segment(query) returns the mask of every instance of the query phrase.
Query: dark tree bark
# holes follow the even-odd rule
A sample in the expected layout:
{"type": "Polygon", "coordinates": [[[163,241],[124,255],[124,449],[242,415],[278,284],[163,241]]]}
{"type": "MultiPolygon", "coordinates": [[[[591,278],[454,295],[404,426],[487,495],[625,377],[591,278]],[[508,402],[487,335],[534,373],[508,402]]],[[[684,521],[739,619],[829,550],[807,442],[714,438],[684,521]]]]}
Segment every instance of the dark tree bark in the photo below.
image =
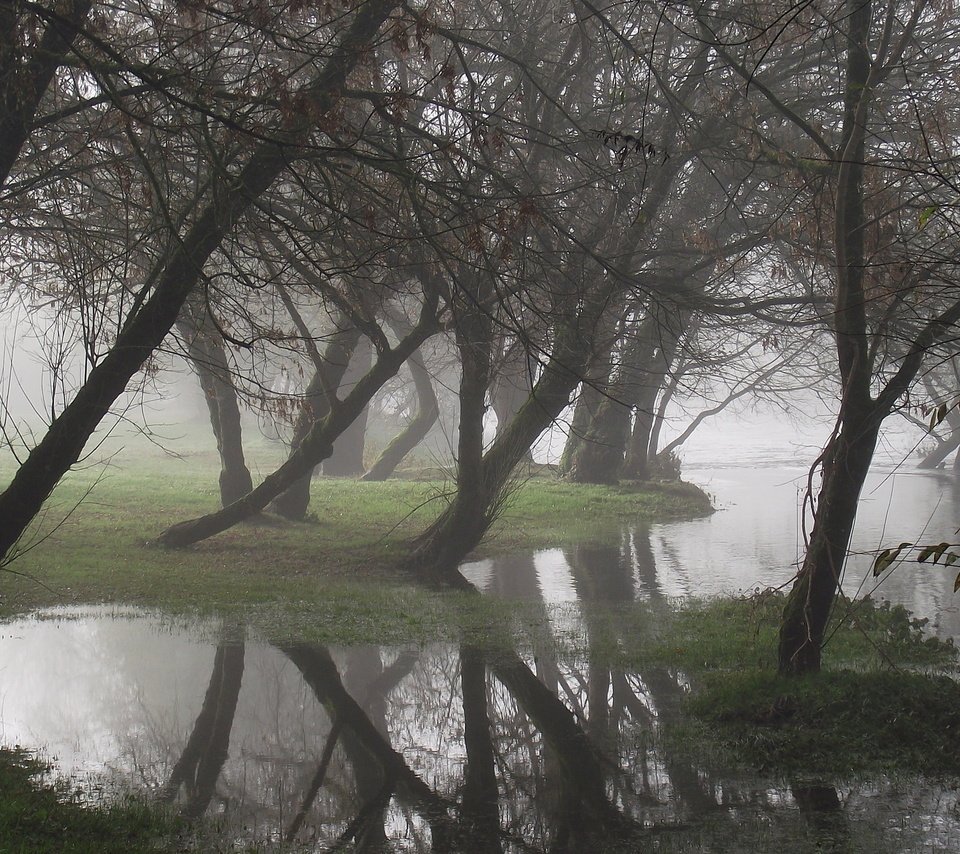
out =
{"type": "Polygon", "coordinates": [[[418,351],[411,356],[407,363],[414,383],[417,397],[417,410],[413,419],[386,447],[375,462],[361,479],[365,481],[383,481],[389,478],[407,455],[422,442],[439,418],[439,404],[431,378],[418,351]]]}
{"type": "Polygon", "coordinates": [[[650,452],[653,429],[656,422],[657,401],[667,385],[689,317],[689,312],[658,305],[651,309],[652,314],[635,346],[628,349],[625,371],[625,396],[635,411],[635,417],[626,453],[622,472],[625,477],[642,480],[650,477],[650,452]]]}
{"type": "MultiPolygon", "coordinates": [[[[497,361],[494,371],[489,393],[491,406],[496,414],[498,425],[498,432],[504,430],[520,409],[529,396],[533,385],[530,365],[525,348],[519,339],[513,339],[497,361]]],[[[532,451],[527,452],[524,462],[533,463],[532,451]]]]}
{"type": "Polygon", "coordinates": [[[823,480],[813,526],[804,561],[784,609],[779,642],[779,671],[787,675],[819,671],[824,633],[837,589],[856,513],[861,488],[870,465],[884,411],[870,396],[871,373],[863,281],[864,237],[863,165],[865,158],[866,119],[870,96],[867,87],[871,62],[868,46],[872,9],[871,0],[848,0],[846,73],[843,132],[839,152],[835,236],[837,284],[834,318],[837,351],[843,391],[837,429],[822,457],[823,480]]]}
{"type": "MultiPolygon", "coordinates": [[[[343,433],[335,440],[332,455],[322,464],[323,475],[341,477],[357,477],[364,473],[363,459],[366,429],[369,407],[365,407],[343,433]]],[[[341,379],[340,390],[347,393],[369,370],[371,365],[372,351],[369,339],[361,338],[354,350],[346,371],[341,379]]]]}
{"type": "Polygon", "coordinates": [[[260,143],[244,167],[235,173],[220,173],[214,180],[210,201],[161,263],[154,288],[122,328],[108,354],[93,369],[72,400],[52,423],[39,443],[32,450],[0,498],[0,560],[6,560],[62,476],[77,462],[90,436],[132,379],[174,325],[206,262],[253,201],[269,188],[289,165],[289,147],[304,144],[318,121],[333,107],[349,73],[363,56],[362,47],[372,40],[396,4],[396,0],[370,0],[361,7],[330,60],[305,93],[313,104],[292,117],[283,137],[285,144],[271,140],[260,143]]]}
{"type": "Polygon", "coordinates": [[[872,460],[882,416],[871,407],[858,418],[845,418],[839,432],[830,442],[824,456],[823,479],[812,530],[803,564],[785,607],[780,635],[779,666],[782,673],[805,673],[820,670],[822,644],[832,605],[837,591],[856,514],[860,493],[872,460]]]}
{"type": "Polygon", "coordinates": [[[253,487],[252,477],[244,459],[240,408],[222,337],[206,319],[204,306],[194,304],[189,299],[177,324],[185,343],[189,360],[198,377],[207,407],[221,462],[219,481],[221,505],[226,506],[249,492],[253,487]]]}
{"type": "Polygon", "coordinates": [[[577,476],[579,456],[586,443],[590,427],[605,398],[606,385],[610,377],[613,359],[611,349],[613,345],[612,339],[591,361],[582,382],[577,396],[570,428],[559,463],[559,471],[564,477],[573,478],[577,476]]]}
{"type": "Polygon", "coordinates": [[[336,401],[327,416],[313,426],[287,461],[244,497],[219,511],[171,526],[156,539],[158,544],[168,546],[185,546],[217,534],[260,512],[274,499],[299,479],[305,477],[332,452],[333,441],[356,417],[385,382],[397,372],[403,363],[436,329],[437,297],[426,300],[418,324],[408,336],[395,347],[380,354],[372,368],[343,401],[336,401]]]}
{"type": "MultiPolygon", "coordinates": [[[[470,485],[468,492],[458,486],[456,496],[438,518],[418,540],[408,564],[410,569],[445,580],[457,582],[456,566],[478,543],[495,517],[514,469],[540,434],[551,425],[569,403],[571,394],[578,384],[590,357],[593,338],[589,328],[595,326],[601,309],[591,312],[588,306],[578,319],[558,330],[553,355],[524,405],[481,458],[472,460],[472,469],[463,482],[470,485]]],[[[474,437],[468,437],[475,447],[482,447],[482,436],[478,436],[474,426],[474,437]]]]}
{"type": "Polygon", "coordinates": [[[229,742],[242,680],[244,665],[244,643],[221,644],[217,649],[212,673],[200,712],[188,741],[162,792],[162,799],[172,803],[181,787],[186,786],[188,799],[182,811],[186,818],[197,819],[205,812],[213,795],[216,782],[229,753],[229,742]]]}
{"type": "Polygon", "coordinates": [[[595,484],[614,484],[618,481],[624,460],[624,450],[630,430],[629,408],[613,396],[617,392],[611,389],[611,396],[602,399],[591,420],[586,432],[581,438],[571,461],[567,477],[571,482],[595,484]]]}
{"type": "Polygon", "coordinates": [[[837,427],[821,458],[822,484],[806,555],[785,607],[780,632],[778,670],[783,674],[803,674],[820,670],[824,633],[835,597],[862,487],[872,459],[881,423],[917,376],[927,352],[960,318],[960,303],[955,303],[927,322],[912,340],[897,369],[875,398],[871,396],[876,348],[872,345],[866,314],[867,296],[864,285],[864,233],[866,228],[863,179],[869,110],[872,60],[868,48],[872,10],[871,0],[848,0],[845,22],[848,44],[844,101],[843,133],[838,151],[834,249],[836,254],[837,285],[833,318],[842,395],[837,427]]]}

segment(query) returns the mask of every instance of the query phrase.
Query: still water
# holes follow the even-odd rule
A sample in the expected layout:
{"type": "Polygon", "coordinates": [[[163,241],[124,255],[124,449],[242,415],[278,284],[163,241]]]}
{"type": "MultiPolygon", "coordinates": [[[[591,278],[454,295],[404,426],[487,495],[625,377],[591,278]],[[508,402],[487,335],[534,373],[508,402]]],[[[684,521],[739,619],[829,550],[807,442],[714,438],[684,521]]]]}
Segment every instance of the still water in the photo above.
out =
{"type": "MultiPolygon", "coordinates": [[[[707,519],[626,529],[609,545],[546,550],[467,564],[463,573],[489,595],[529,599],[553,618],[509,652],[450,642],[428,646],[333,648],[294,640],[273,644],[250,628],[214,620],[187,624],[156,613],[114,608],[53,610],[0,625],[0,744],[37,747],[90,798],[132,788],[222,825],[226,838],[290,843],[294,850],[530,852],[535,851],[956,851],[960,843],[959,793],[945,784],[882,779],[835,781],[766,778],[713,767],[709,758],[665,747],[656,733],[671,718],[687,689],[684,673],[664,667],[640,672],[611,669],[592,653],[588,605],[663,600],[780,585],[789,580],[803,539],[798,517],[805,474],[801,467],[693,469],[686,476],[709,489],[721,510],[707,519]],[[558,654],[547,633],[564,631],[564,620],[579,621],[587,640],[576,653],[558,654]]],[[[960,509],[951,485],[934,476],[877,471],[869,482],[854,549],[864,551],[903,540],[952,538],[960,509]]],[[[943,636],[960,632],[951,573],[904,564],[877,592],[919,610],[943,636]]],[[[858,590],[872,560],[865,554],[851,558],[845,582],[850,593],[858,590]]]]}

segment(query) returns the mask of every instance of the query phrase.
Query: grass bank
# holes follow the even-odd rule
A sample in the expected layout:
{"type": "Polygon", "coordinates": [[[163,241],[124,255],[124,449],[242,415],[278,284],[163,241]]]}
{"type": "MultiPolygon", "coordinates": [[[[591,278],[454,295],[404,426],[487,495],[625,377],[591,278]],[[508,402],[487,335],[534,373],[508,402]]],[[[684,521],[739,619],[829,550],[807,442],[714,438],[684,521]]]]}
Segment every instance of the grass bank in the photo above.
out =
{"type": "Polygon", "coordinates": [[[838,604],[824,653],[824,670],[819,674],[789,678],[776,675],[777,633],[785,596],[770,592],[745,598],[730,598],[690,604],[662,613],[653,631],[642,617],[627,633],[617,655],[623,666],[642,672],[664,667],[681,673],[691,686],[679,718],[663,731],[672,748],[726,768],[741,767],[786,778],[849,779],[851,775],[914,774],[960,778],[960,685],[957,681],[958,651],[954,643],[929,636],[925,620],[914,619],[903,607],[866,600],[838,604]]]}
{"type": "MultiPolygon", "coordinates": [[[[444,507],[449,485],[441,480],[401,479],[377,484],[338,479],[316,479],[308,521],[294,524],[274,517],[251,521],[188,549],[166,551],[147,543],[169,525],[217,508],[217,469],[211,456],[199,454],[179,460],[147,455],[133,462],[72,472],[53,495],[31,536],[28,550],[10,566],[17,574],[0,574],[0,609],[7,614],[58,604],[118,602],[172,610],[256,610],[262,620],[281,613],[286,621],[302,612],[317,640],[389,642],[442,636],[448,615],[432,595],[411,587],[395,571],[412,537],[424,529],[444,507]]],[[[611,487],[571,485],[546,474],[519,481],[501,516],[475,556],[484,557],[511,551],[614,539],[623,524],[642,524],[709,513],[709,498],[696,487],[678,482],[611,487]]],[[[462,607],[456,596],[445,599],[450,607],[462,607]]]]}
{"type": "Polygon", "coordinates": [[[112,804],[93,807],[81,803],[80,795],[62,783],[52,783],[45,779],[46,766],[25,751],[0,749],[0,851],[21,854],[32,852],[56,852],[64,854],[124,854],[154,850],[159,839],[168,844],[167,850],[176,850],[171,844],[181,831],[181,823],[169,814],[141,800],[128,799],[112,804]]]}

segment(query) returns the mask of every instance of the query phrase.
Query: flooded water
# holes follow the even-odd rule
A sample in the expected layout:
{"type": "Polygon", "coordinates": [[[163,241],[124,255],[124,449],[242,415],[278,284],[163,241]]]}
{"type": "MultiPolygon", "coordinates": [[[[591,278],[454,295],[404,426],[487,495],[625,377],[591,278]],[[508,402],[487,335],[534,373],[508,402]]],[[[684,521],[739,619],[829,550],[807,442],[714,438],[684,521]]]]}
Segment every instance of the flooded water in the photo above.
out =
{"type": "MultiPolygon", "coordinates": [[[[658,667],[642,672],[611,669],[593,649],[592,609],[604,603],[665,600],[781,585],[791,577],[802,540],[797,514],[805,473],[801,467],[694,469],[686,475],[712,492],[721,511],[706,519],[626,529],[611,544],[545,550],[467,564],[463,572],[488,594],[540,602],[550,619],[509,653],[455,642],[419,647],[334,648],[303,642],[270,643],[250,628],[211,620],[189,624],[155,613],[119,608],[52,610],[0,625],[0,743],[38,748],[89,797],[131,788],[221,824],[227,839],[288,842],[293,850],[529,852],[658,851],[955,851],[960,845],[959,792],[938,782],[881,779],[836,781],[767,778],[713,767],[709,758],[664,746],[657,733],[675,714],[689,684],[681,671],[658,667]],[[564,631],[574,621],[587,640],[577,653],[558,655],[548,633],[564,631]]],[[[956,493],[938,477],[877,472],[868,485],[855,548],[952,535],[959,517],[956,493]]],[[[897,569],[879,592],[920,610],[943,636],[960,632],[949,572],[910,565],[897,569]]],[[[851,593],[859,587],[870,557],[852,557],[845,582],[851,593]]]]}

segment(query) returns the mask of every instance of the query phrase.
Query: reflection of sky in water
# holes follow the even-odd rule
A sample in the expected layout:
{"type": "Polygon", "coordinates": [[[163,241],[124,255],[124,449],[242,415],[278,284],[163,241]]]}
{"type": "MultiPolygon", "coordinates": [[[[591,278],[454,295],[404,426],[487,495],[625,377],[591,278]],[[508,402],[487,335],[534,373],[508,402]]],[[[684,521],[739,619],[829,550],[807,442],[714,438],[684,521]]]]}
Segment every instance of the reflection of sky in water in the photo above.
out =
{"type": "MultiPolygon", "coordinates": [[[[156,615],[88,608],[5,624],[0,641],[0,695],[3,699],[3,742],[43,746],[65,775],[106,772],[120,783],[160,791],[193,732],[208,687],[217,636],[212,624],[200,631],[167,623],[156,615]]],[[[698,834],[690,788],[694,786],[722,823],[711,850],[724,850],[722,838],[742,833],[743,822],[762,828],[760,851],[816,850],[782,847],[778,835],[785,832],[799,845],[805,831],[790,788],[742,773],[703,769],[661,751],[648,733],[656,724],[623,700],[627,691],[641,708],[666,713],[684,689],[676,675],[601,670],[586,652],[561,661],[542,648],[515,661],[539,675],[612,757],[607,785],[615,804],[643,825],[670,824],[698,834]]],[[[236,711],[230,719],[229,752],[219,772],[209,809],[262,836],[289,824],[315,771],[331,728],[330,712],[320,704],[294,664],[281,650],[247,635],[236,711]]],[[[462,797],[467,756],[460,653],[457,644],[439,643],[418,649],[362,647],[330,650],[341,680],[410,769],[441,797],[454,802],[462,797]],[[377,679],[404,659],[408,661],[385,690],[373,688],[377,679]]],[[[501,819],[513,834],[537,843],[557,818],[550,805],[559,785],[557,764],[545,752],[545,740],[492,658],[483,674],[498,775],[501,819]]],[[[881,781],[839,787],[847,817],[861,823],[850,831],[871,840],[892,821],[908,835],[922,830],[929,844],[942,836],[948,845],[960,839],[960,828],[954,815],[955,793],[881,781]]],[[[338,748],[306,825],[307,837],[328,843],[341,833],[362,802],[355,753],[338,748]]],[[[573,571],[556,549],[531,562],[557,606],[571,605],[567,592],[589,582],[580,552],[573,571]]],[[[425,850],[426,825],[409,806],[394,799],[384,808],[382,829],[404,851],[425,850]]],[[[526,843],[503,851],[529,850],[526,843]]],[[[636,546],[627,536],[625,553],[636,546]]]]}
{"type": "MultiPolygon", "coordinates": [[[[646,823],[685,821],[683,788],[692,782],[725,807],[719,814],[769,827],[763,849],[781,851],[778,822],[800,821],[792,790],[767,780],[684,765],[651,745],[649,723],[637,706],[621,705],[625,690],[643,709],[669,709],[684,685],[676,673],[608,673],[585,651],[558,662],[546,633],[591,632],[591,610],[579,608],[581,597],[596,603],[709,595],[783,584],[790,578],[803,545],[798,518],[806,470],[794,467],[689,469],[686,476],[712,493],[720,511],[704,519],[627,528],[608,544],[547,549],[472,562],[463,572],[488,594],[541,603],[554,620],[541,637],[530,637],[521,663],[536,672],[587,729],[596,725],[595,707],[605,699],[611,710],[599,715],[622,771],[610,786],[650,784],[658,802],[637,801],[630,809],[646,823]]],[[[164,785],[194,730],[210,682],[220,626],[212,620],[193,628],[132,609],[83,608],[0,624],[0,743],[43,746],[64,774],[100,772],[155,792],[164,785]]],[[[331,733],[331,717],[283,650],[247,636],[235,715],[230,720],[229,754],[220,771],[210,810],[230,812],[242,824],[271,834],[294,814],[331,733]]],[[[467,754],[459,650],[456,644],[440,643],[413,650],[364,648],[330,650],[344,683],[409,767],[443,798],[462,797],[467,754]],[[372,686],[379,675],[408,660],[379,702],[372,686]]],[[[541,735],[492,666],[485,678],[498,769],[501,819],[527,838],[549,825],[543,805],[557,785],[541,735]]],[[[926,834],[915,850],[948,849],[960,840],[955,791],[873,781],[839,786],[845,820],[861,823],[850,829],[866,850],[885,834],[895,842],[890,850],[912,850],[911,834],[926,834]]],[[[905,540],[951,539],[960,516],[957,492],[938,476],[906,473],[870,475],[853,546],[860,552],[905,540]]],[[[897,569],[879,592],[935,619],[939,632],[960,635],[952,572],[909,564],[897,569]]],[[[354,757],[338,747],[312,815],[312,831],[328,842],[344,829],[362,800],[354,757]]],[[[384,812],[383,829],[404,850],[423,850],[424,822],[394,798],[384,812]]],[[[870,554],[851,557],[845,586],[853,593],[871,564],[870,554]]]]}
{"type": "MultiPolygon", "coordinates": [[[[684,476],[710,493],[718,512],[699,519],[625,528],[619,541],[589,551],[601,571],[608,563],[625,563],[624,571],[633,576],[636,596],[673,598],[704,597],[789,585],[803,554],[802,506],[808,471],[800,466],[784,467],[689,469],[684,476]]],[[[904,605],[919,616],[929,618],[939,635],[960,637],[960,598],[953,593],[955,571],[905,560],[877,584],[870,571],[877,551],[903,541],[922,542],[956,541],[960,515],[960,487],[940,473],[882,469],[872,472],[865,486],[845,574],[844,588],[850,596],[872,594],[904,605]]],[[[465,564],[464,575],[486,593],[514,598],[540,598],[549,606],[576,606],[578,595],[570,563],[573,547],[514,554],[465,564]],[[536,583],[522,583],[523,576],[530,576],[536,583]]],[[[503,522],[509,525],[509,510],[503,522]]]]}

